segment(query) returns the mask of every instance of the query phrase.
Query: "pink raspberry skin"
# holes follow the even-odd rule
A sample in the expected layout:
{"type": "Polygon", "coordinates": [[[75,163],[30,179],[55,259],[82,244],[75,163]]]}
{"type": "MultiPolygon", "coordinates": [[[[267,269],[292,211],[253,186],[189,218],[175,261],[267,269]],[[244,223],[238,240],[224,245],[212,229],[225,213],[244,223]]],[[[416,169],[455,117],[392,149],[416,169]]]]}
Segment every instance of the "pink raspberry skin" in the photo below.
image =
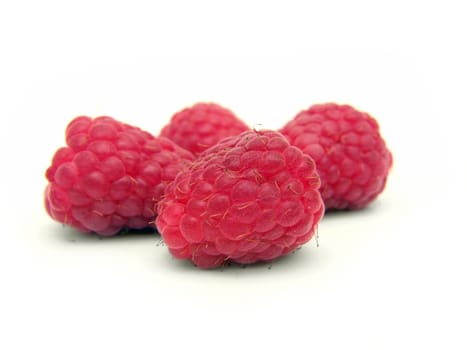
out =
{"type": "Polygon", "coordinates": [[[392,155],[380,134],[379,126],[376,120],[368,114],[357,110],[349,105],[340,105],[333,103],[312,105],[309,109],[300,112],[280,130],[292,144],[298,147],[314,159],[321,179],[321,186],[320,191],[325,204],[326,210],[337,209],[359,209],[368,205],[384,190],[392,163],[392,155]]]}
{"type": "Polygon", "coordinates": [[[157,138],[140,129],[104,116],[93,119],[86,116],[81,116],[71,120],[66,129],[66,146],[57,150],[46,173],[48,183],[45,190],[45,209],[54,220],[70,226],[84,233],[94,232],[102,236],[113,236],[123,229],[138,229],[149,227],[155,218],[154,201],[158,202],[164,193],[167,183],[173,180],[181,168],[194,159],[192,154],[164,138],[157,138]]]}
{"type": "Polygon", "coordinates": [[[225,137],[237,135],[244,131],[248,130],[248,126],[238,118],[229,110],[217,104],[200,102],[195,104],[180,111],[173,115],[169,123],[161,130],[160,135],[168,138],[180,146],[197,155],[218,142],[225,137]]]}
{"type": "Polygon", "coordinates": [[[188,259],[201,268],[213,268],[230,261],[242,264],[248,264],[260,261],[270,261],[291,252],[311,239],[324,212],[324,207],[319,191],[320,181],[313,160],[296,147],[290,145],[283,135],[275,131],[249,131],[227,138],[204,152],[188,169],[183,170],[167,188],[166,195],[158,204],[159,215],[156,219],[156,226],[173,256],[180,259],[188,259]]]}

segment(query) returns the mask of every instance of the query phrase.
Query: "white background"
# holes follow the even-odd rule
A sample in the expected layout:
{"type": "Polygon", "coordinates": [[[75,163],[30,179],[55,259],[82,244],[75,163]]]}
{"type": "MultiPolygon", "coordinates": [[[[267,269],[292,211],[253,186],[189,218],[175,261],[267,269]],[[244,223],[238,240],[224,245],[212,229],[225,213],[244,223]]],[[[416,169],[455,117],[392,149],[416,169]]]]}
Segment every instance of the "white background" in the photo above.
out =
{"type": "Polygon", "coordinates": [[[184,348],[228,349],[251,348],[356,348],[381,349],[433,347],[451,349],[466,349],[466,230],[464,225],[467,175],[465,134],[467,63],[465,34],[467,27],[461,1],[396,1],[390,2],[280,1],[172,1],[168,2],[110,1],[1,1],[0,6],[1,219],[0,266],[0,345],[2,349],[37,348],[57,349],[184,348]],[[383,135],[394,156],[394,166],[385,192],[367,210],[326,216],[319,227],[319,248],[314,240],[290,256],[270,264],[205,271],[171,258],[157,235],[140,235],[101,240],[81,235],[52,221],[43,210],[44,173],[56,148],[63,146],[65,125],[76,115],[107,115],[156,133],[175,111],[200,100],[211,100],[230,108],[252,126],[278,128],[299,111],[315,103],[331,101],[351,104],[370,113],[379,121],[383,135]]]}

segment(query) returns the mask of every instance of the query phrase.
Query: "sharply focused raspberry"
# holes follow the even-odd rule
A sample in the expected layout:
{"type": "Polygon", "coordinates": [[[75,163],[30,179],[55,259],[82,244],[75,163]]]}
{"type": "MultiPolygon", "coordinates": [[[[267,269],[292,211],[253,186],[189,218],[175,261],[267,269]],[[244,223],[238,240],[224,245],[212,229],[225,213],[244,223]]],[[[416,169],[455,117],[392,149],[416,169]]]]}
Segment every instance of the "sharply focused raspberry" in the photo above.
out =
{"type": "Polygon", "coordinates": [[[291,146],[281,133],[273,131],[246,131],[238,135],[227,138],[204,152],[188,169],[182,171],[172,183],[168,185],[165,197],[159,203],[156,225],[170,251],[176,258],[192,260],[199,268],[213,268],[229,261],[246,264],[262,261],[269,261],[290,252],[311,239],[323,214],[324,208],[319,192],[320,181],[313,160],[296,147],[291,146]]]}
{"type": "Polygon", "coordinates": [[[100,235],[111,236],[123,229],[138,229],[147,227],[155,218],[154,202],[159,200],[164,193],[168,182],[172,181],[185,163],[193,160],[193,155],[164,138],[157,138],[144,131],[117,121],[109,117],[99,117],[94,119],[83,116],[72,119],[66,130],[66,146],[57,150],[53,158],[51,166],[46,170],[46,177],[49,181],[45,193],[45,207],[49,215],[55,220],[73,227],[83,232],[94,232],[100,235]]]}
{"type": "Polygon", "coordinates": [[[174,114],[169,123],[162,130],[160,135],[168,138],[180,146],[190,151],[196,156],[225,137],[237,135],[244,131],[248,130],[248,126],[234,115],[231,111],[214,103],[198,103],[174,114]]]}
{"type": "Polygon", "coordinates": [[[374,200],[384,189],[389,171],[392,164],[392,156],[380,134],[379,127],[375,119],[366,113],[358,111],[350,106],[329,103],[315,105],[301,112],[280,130],[289,140],[291,144],[298,147],[315,160],[318,172],[321,178],[321,193],[327,210],[332,209],[356,209],[364,207],[374,200]]]}

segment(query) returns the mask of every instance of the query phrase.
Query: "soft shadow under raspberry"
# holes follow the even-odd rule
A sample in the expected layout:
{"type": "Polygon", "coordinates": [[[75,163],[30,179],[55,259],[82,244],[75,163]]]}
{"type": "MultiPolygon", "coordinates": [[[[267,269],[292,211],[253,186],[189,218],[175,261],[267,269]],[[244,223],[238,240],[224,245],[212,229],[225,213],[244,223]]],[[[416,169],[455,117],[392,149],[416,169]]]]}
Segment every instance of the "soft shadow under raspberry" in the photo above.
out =
{"type": "Polygon", "coordinates": [[[53,236],[60,241],[72,243],[90,243],[103,242],[134,241],[148,239],[152,240],[160,238],[158,231],[155,228],[149,227],[141,229],[123,229],[115,235],[107,237],[99,235],[95,233],[82,233],[68,226],[60,225],[53,225],[50,230],[51,236],[53,236]]]}
{"type": "Polygon", "coordinates": [[[333,219],[335,219],[341,217],[348,217],[365,215],[379,211],[380,203],[377,201],[363,208],[357,209],[332,209],[326,210],[322,220],[333,219]]]}
{"type": "Polygon", "coordinates": [[[169,268],[174,272],[177,270],[182,273],[198,273],[212,275],[229,275],[248,274],[252,273],[255,274],[259,272],[264,273],[288,270],[294,270],[301,266],[307,266],[307,270],[313,265],[313,261],[317,261],[319,258],[316,251],[310,252],[299,247],[294,251],[271,261],[261,261],[250,264],[239,264],[228,260],[222,265],[218,267],[210,269],[202,269],[194,265],[192,261],[176,259],[168,254],[166,256],[167,264],[167,268],[169,268]]]}

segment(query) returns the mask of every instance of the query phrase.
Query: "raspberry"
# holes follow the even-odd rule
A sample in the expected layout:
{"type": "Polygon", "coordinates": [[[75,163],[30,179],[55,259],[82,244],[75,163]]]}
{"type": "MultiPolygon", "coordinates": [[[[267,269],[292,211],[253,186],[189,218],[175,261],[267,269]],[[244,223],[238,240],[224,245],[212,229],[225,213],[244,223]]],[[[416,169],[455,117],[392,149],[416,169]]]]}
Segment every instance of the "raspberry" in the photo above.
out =
{"type": "Polygon", "coordinates": [[[180,146],[190,151],[196,156],[225,137],[237,135],[244,131],[248,130],[248,126],[234,115],[231,111],[214,103],[197,103],[190,107],[183,109],[172,116],[171,121],[162,130],[160,135],[168,138],[180,146]]]}
{"type": "Polygon", "coordinates": [[[198,159],[187,169],[183,170],[167,188],[166,194],[158,205],[159,215],[156,219],[156,225],[172,255],[180,259],[191,259],[199,268],[211,268],[219,266],[228,261],[245,264],[261,261],[269,261],[291,252],[311,239],[324,212],[324,207],[319,192],[320,181],[313,160],[296,147],[291,146],[281,133],[273,131],[256,131],[248,130],[236,136],[229,137],[202,153],[198,159]]]}
{"type": "Polygon", "coordinates": [[[154,202],[159,200],[164,193],[167,183],[173,180],[185,161],[193,161],[193,156],[167,139],[157,138],[135,127],[121,123],[109,117],[99,117],[94,119],[84,116],[73,119],[68,125],[66,131],[66,142],[68,146],[58,149],[53,158],[51,166],[46,170],[46,177],[49,182],[45,191],[45,208],[49,215],[57,221],[71,226],[82,232],[94,232],[103,236],[111,236],[123,229],[138,229],[148,227],[155,217],[154,202]]]}
{"type": "Polygon", "coordinates": [[[306,110],[302,111],[292,120],[285,125],[280,131],[287,137],[291,144],[297,146],[314,159],[321,179],[321,186],[320,191],[327,209],[358,209],[366,206],[376,198],[384,189],[389,171],[392,165],[392,156],[380,134],[379,127],[375,119],[366,113],[359,111],[348,105],[340,105],[332,103],[314,105],[306,110]]]}

